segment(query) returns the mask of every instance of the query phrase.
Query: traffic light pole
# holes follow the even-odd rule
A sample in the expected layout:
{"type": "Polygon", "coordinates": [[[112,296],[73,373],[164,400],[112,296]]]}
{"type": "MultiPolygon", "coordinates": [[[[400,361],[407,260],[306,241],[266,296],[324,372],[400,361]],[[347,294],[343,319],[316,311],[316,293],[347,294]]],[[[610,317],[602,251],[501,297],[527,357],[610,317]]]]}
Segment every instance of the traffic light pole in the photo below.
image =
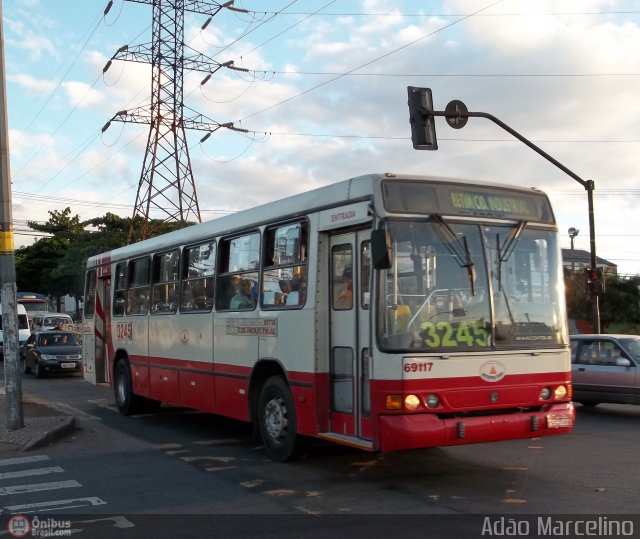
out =
{"type": "MultiPolygon", "coordinates": [[[[460,127],[466,124],[466,118],[473,117],[486,118],[499,126],[532,149],[582,185],[587,192],[590,238],[590,261],[591,269],[597,269],[594,209],[593,194],[595,187],[594,181],[583,179],[525,137],[491,114],[482,112],[468,112],[462,103],[454,101],[450,103],[446,111],[432,111],[432,116],[444,116],[449,124],[454,128],[458,128],[458,123],[465,122],[460,127]]],[[[599,296],[591,290],[593,332],[599,334],[601,331],[601,326],[599,310],[599,296]]]]}
{"type": "MultiPolygon", "coordinates": [[[[458,129],[464,127],[469,117],[478,117],[487,119],[493,122],[529,147],[568,175],[583,186],[587,193],[590,236],[590,261],[591,269],[596,270],[597,266],[593,194],[595,186],[594,180],[584,180],[579,176],[543,150],[493,115],[482,112],[469,112],[463,102],[456,100],[450,102],[444,111],[432,111],[432,101],[431,90],[427,88],[408,87],[410,115],[410,121],[412,125],[412,138],[414,142],[414,148],[423,149],[437,149],[435,130],[431,117],[441,116],[446,118],[447,123],[453,128],[458,129]],[[418,126],[418,120],[422,122],[424,126],[418,126]],[[420,137],[416,145],[416,133],[420,137]]],[[[601,326],[599,308],[599,298],[593,287],[590,291],[592,303],[592,320],[594,333],[601,333],[601,326]]]]}

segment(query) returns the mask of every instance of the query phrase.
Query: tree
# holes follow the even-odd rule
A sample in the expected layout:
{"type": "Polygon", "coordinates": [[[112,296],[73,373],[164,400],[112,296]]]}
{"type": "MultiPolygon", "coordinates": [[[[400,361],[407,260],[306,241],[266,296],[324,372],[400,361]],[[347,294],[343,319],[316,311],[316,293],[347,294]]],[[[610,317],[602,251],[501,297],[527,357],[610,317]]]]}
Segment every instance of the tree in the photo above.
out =
{"type": "MultiPolygon", "coordinates": [[[[81,221],[78,215],[72,216],[70,207],[62,211],[49,211],[50,219],[44,224],[28,221],[30,229],[50,235],[38,240],[33,244],[16,250],[16,280],[19,289],[41,292],[58,300],[58,311],[60,298],[68,294],[76,298],[76,312],[78,308],[78,300],[83,297],[84,277],[87,257],[126,245],[127,241],[131,220],[109,213],[102,217],[81,221]]],[[[152,235],[163,234],[182,227],[180,223],[151,220],[148,229],[152,235]]],[[[142,219],[137,217],[136,227],[142,229],[142,219]]]]}
{"type": "MultiPolygon", "coordinates": [[[[623,277],[616,274],[605,274],[606,290],[600,301],[600,316],[603,328],[608,328],[607,331],[614,331],[624,333],[637,333],[640,329],[640,276],[623,277]]],[[[567,310],[569,319],[584,320],[591,320],[591,300],[588,293],[585,276],[582,271],[575,272],[565,269],[565,281],[567,310]]]]}
{"type": "Polygon", "coordinates": [[[38,240],[32,245],[16,250],[16,280],[18,289],[42,292],[58,300],[58,309],[60,298],[76,288],[77,270],[72,276],[60,271],[60,263],[71,246],[85,233],[84,226],[77,215],[71,216],[71,210],[68,206],[62,211],[54,210],[49,212],[50,220],[43,224],[28,220],[28,226],[33,230],[50,235],[38,240]]]}
{"type": "Polygon", "coordinates": [[[601,319],[611,327],[615,324],[616,330],[624,333],[631,332],[637,332],[640,325],[640,276],[624,277],[613,274],[606,276],[606,291],[601,302],[601,319]]]}

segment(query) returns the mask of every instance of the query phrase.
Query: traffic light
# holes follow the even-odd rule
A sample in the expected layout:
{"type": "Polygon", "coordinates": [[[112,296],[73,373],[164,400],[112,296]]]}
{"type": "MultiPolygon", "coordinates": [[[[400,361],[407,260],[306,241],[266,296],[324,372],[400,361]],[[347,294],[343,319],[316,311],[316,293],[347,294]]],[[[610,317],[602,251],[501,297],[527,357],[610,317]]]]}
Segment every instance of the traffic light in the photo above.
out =
{"type": "Polygon", "coordinates": [[[412,140],[414,149],[429,150],[437,150],[437,143],[435,127],[435,119],[433,115],[433,102],[431,88],[421,88],[410,86],[408,88],[408,103],[410,114],[410,120],[412,135],[412,140]]]}
{"type": "Polygon", "coordinates": [[[604,295],[605,291],[605,282],[603,273],[601,268],[587,268],[585,271],[588,289],[591,295],[600,296],[604,295]]]}

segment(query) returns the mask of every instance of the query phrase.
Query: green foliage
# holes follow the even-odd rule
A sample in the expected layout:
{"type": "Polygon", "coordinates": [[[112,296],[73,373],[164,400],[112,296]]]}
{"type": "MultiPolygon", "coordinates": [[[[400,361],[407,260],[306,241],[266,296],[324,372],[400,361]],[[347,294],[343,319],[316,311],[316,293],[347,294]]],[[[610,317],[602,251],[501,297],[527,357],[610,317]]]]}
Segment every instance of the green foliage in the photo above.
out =
{"type": "MultiPolygon", "coordinates": [[[[640,275],[626,277],[613,274],[606,274],[605,279],[606,286],[605,293],[599,300],[601,324],[608,332],[637,333],[640,328],[640,275]]],[[[565,268],[565,281],[567,308],[569,318],[592,320],[592,303],[587,291],[587,287],[584,272],[580,271],[573,273],[565,268]]]]}
{"type": "Polygon", "coordinates": [[[583,272],[572,272],[565,267],[564,277],[565,279],[565,289],[568,317],[574,319],[591,319],[591,301],[586,288],[586,283],[583,272]]]}
{"type": "MultiPolygon", "coordinates": [[[[132,220],[109,213],[102,217],[81,221],[78,215],[72,216],[70,207],[62,211],[49,211],[50,220],[43,224],[28,221],[28,226],[33,230],[51,235],[37,240],[34,244],[17,249],[15,253],[16,267],[16,280],[18,290],[27,290],[41,292],[51,297],[58,298],[68,294],[80,299],[83,295],[84,275],[87,257],[126,245],[132,220]]],[[[147,230],[148,238],[183,227],[180,223],[151,220],[148,224],[147,230]]],[[[144,222],[137,217],[135,229],[141,232],[144,222]]]]}
{"type": "Polygon", "coordinates": [[[606,291],[601,301],[600,310],[602,320],[610,323],[636,325],[640,323],[640,276],[624,277],[616,275],[607,275],[606,280],[606,291]]]}

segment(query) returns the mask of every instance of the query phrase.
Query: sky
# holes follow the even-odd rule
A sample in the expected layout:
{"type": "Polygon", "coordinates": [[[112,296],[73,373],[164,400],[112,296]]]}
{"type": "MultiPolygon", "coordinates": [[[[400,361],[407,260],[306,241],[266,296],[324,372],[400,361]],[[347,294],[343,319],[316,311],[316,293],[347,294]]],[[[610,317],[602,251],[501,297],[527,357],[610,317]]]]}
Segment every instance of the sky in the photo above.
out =
{"type": "MultiPolygon", "coordinates": [[[[595,181],[595,228],[597,255],[617,264],[619,274],[640,275],[640,181],[640,0],[236,0],[234,6],[247,12],[221,9],[203,31],[206,15],[186,13],[183,36],[190,55],[202,54],[211,64],[229,62],[248,71],[218,69],[204,85],[204,72],[184,71],[183,84],[185,115],[215,124],[232,123],[248,132],[220,128],[203,142],[204,131],[188,130],[187,141],[202,221],[373,171],[436,175],[539,188],[549,194],[558,222],[562,247],[570,248],[569,227],[579,229],[574,248],[590,250],[587,193],[580,183],[487,119],[471,118],[463,129],[451,129],[442,118],[436,118],[438,151],[417,151],[412,147],[406,87],[431,87],[435,110],[443,110],[453,99],[462,100],[470,111],[491,113],[583,179],[595,181]]],[[[113,122],[103,133],[102,128],[118,112],[150,104],[152,71],[147,63],[114,60],[106,72],[102,70],[120,47],[151,44],[152,8],[149,0],[115,0],[105,16],[108,0],[2,0],[2,6],[14,230],[16,248],[36,240],[26,221],[48,221],[50,211],[69,209],[83,221],[110,213],[132,217],[150,126],[131,122],[113,122]]],[[[185,1],[189,4],[214,6],[214,0],[185,1]]]]}

